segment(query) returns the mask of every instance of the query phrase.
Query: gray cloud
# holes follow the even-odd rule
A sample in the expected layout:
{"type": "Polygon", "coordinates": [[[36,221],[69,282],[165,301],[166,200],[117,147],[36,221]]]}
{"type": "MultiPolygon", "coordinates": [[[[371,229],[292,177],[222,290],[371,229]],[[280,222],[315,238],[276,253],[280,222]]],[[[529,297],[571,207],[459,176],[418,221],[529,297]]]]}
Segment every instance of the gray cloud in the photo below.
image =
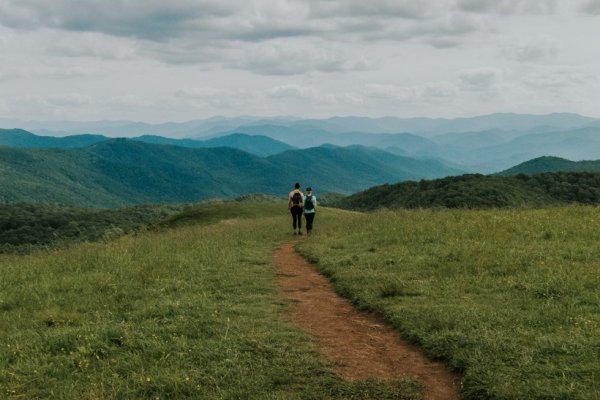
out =
{"type": "Polygon", "coordinates": [[[209,17],[226,15],[229,11],[217,1],[202,0],[198,1],[184,0],[166,2],[159,0],[129,1],[125,0],[115,0],[108,4],[100,0],[53,0],[52,2],[32,0],[5,0],[0,3],[0,23],[10,27],[29,30],[44,27],[74,31],[88,32],[99,32],[116,36],[130,36],[157,40],[180,35],[193,28],[197,21],[209,17]]]}
{"type": "Polygon", "coordinates": [[[291,98],[302,99],[316,99],[321,97],[321,93],[315,88],[311,86],[306,86],[294,84],[287,84],[274,87],[268,92],[269,96],[275,99],[287,99],[291,98]]]}
{"type": "Polygon", "coordinates": [[[456,12],[451,12],[453,1],[424,0],[420,1],[406,0],[302,0],[274,1],[248,0],[242,3],[216,0],[175,0],[168,2],[160,0],[114,0],[109,7],[102,0],[55,0],[51,2],[32,0],[2,0],[0,4],[0,24],[22,30],[42,30],[62,39],[49,41],[42,51],[55,56],[77,58],[93,57],[103,60],[125,60],[143,57],[158,60],[166,64],[197,65],[206,70],[222,68],[245,70],[262,75],[295,75],[314,71],[325,72],[365,71],[377,67],[378,63],[348,49],[374,42],[418,39],[438,49],[461,46],[461,38],[484,28],[479,16],[456,12]]]}
{"type": "Polygon", "coordinates": [[[586,86],[598,84],[599,80],[598,75],[592,74],[576,67],[557,66],[536,71],[523,76],[522,81],[527,87],[535,89],[537,91],[549,91],[560,92],[574,88],[578,88],[586,86]]]}
{"type": "Polygon", "coordinates": [[[445,37],[436,37],[425,40],[432,46],[432,47],[440,49],[446,49],[461,46],[462,42],[461,41],[456,39],[457,38],[445,37]]]}
{"type": "Polygon", "coordinates": [[[476,13],[491,13],[507,15],[539,14],[543,15],[548,14],[553,14],[556,10],[557,0],[458,0],[457,6],[459,10],[476,13]]]}
{"type": "Polygon", "coordinates": [[[310,10],[311,16],[322,18],[355,17],[363,18],[368,17],[398,18],[413,19],[421,20],[438,14],[441,9],[445,8],[444,2],[429,0],[422,0],[418,1],[410,0],[374,0],[370,1],[358,0],[312,0],[310,3],[310,10]]]}
{"type": "Polygon", "coordinates": [[[587,13],[595,15],[600,15],[600,0],[588,0],[581,6],[581,10],[585,13],[587,13]]]}
{"type": "Polygon", "coordinates": [[[0,81],[3,93],[0,103],[0,113],[18,118],[60,117],[73,118],[181,119],[218,114],[368,114],[375,115],[405,113],[436,115],[487,110],[504,111],[527,104],[523,99],[539,93],[543,100],[536,110],[561,111],[567,100],[581,98],[592,112],[598,101],[598,87],[589,84],[600,67],[600,53],[592,46],[581,46],[598,34],[597,20],[586,15],[600,15],[600,0],[578,0],[569,3],[550,0],[172,0],[0,0],[0,81]],[[569,65],[582,67],[580,73],[569,70],[569,65]]]}
{"type": "Polygon", "coordinates": [[[460,92],[459,88],[455,84],[446,81],[426,82],[419,85],[405,86],[386,84],[367,84],[364,89],[365,96],[375,99],[387,101],[400,104],[429,103],[437,103],[450,102],[458,96],[460,92]]]}
{"type": "Polygon", "coordinates": [[[497,81],[500,75],[499,71],[495,69],[476,69],[472,70],[468,70],[461,72],[459,76],[461,83],[462,87],[469,90],[474,90],[478,91],[490,89],[497,81]]]}
{"type": "Polygon", "coordinates": [[[284,42],[248,46],[242,53],[234,53],[232,59],[226,64],[231,68],[247,70],[266,75],[294,75],[313,71],[328,72],[342,72],[372,69],[371,63],[362,56],[356,56],[343,48],[323,42],[297,43],[284,42]]]}
{"type": "Polygon", "coordinates": [[[175,0],[168,2],[160,0],[115,0],[108,6],[102,0],[55,0],[51,2],[32,0],[5,0],[0,3],[0,24],[18,29],[31,30],[45,27],[54,29],[81,32],[95,32],[118,37],[134,37],[139,39],[177,44],[174,39],[185,37],[187,42],[193,40],[196,46],[208,46],[225,41],[261,42],[279,38],[302,37],[327,37],[332,40],[348,40],[347,35],[353,35],[365,40],[384,38],[388,31],[393,33],[385,39],[396,40],[395,27],[404,22],[417,21],[426,28],[400,29],[407,35],[427,35],[438,27],[457,33],[461,32],[454,20],[462,17],[453,15],[450,24],[440,26],[439,20],[452,13],[452,1],[414,0],[308,0],[271,1],[249,0],[241,3],[213,0],[175,0]]]}
{"type": "Polygon", "coordinates": [[[507,56],[519,62],[536,62],[549,60],[555,58],[558,53],[558,46],[556,42],[548,39],[539,39],[531,41],[519,43],[505,48],[504,53],[507,56]]]}
{"type": "Polygon", "coordinates": [[[18,79],[23,77],[24,75],[20,72],[16,70],[12,69],[8,70],[6,69],[4,70],[0,70],[0,81],[9,81],[18,79]]]}
{"type": "Polygon", "coordinates": [[[120,39],[115,37],[93,32],[58,34],[52,32],[46,35],[48,43],[44,46],[46,53],[57,56],[78,58],[81,57],[92,57],[107,60],[120,60],[131,59],[137,56],[138,48],[134,42],[120,39]]]}
{"type": "Polygon", "coordinates": [[[451,13],[440,17],[426,21],[415,22],[411,21],[400,24],[389,24],[383,29],[365,33],[361,36],[367,41],[405,41],[417,39],[422,40],[434,47],[440,48],[449,47],[455,47],[461,44],[459,38],[467,36],[472,33],[485,30],[486,28],[482,22],[480,17],[457,13],[451,13]]]}

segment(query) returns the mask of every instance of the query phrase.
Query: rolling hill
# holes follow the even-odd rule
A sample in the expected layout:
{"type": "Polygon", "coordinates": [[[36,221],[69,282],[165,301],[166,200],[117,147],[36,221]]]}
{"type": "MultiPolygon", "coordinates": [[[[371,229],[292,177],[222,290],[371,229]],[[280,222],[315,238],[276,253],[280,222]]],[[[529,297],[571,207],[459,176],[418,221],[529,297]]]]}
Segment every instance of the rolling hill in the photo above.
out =
{"type": "Polygon", "coordinates": [[[391,185],[387,184],[374,187],[347,197],[333,205],[342,208],[363,211],[373,210],[381,208],[428,208],[432,207],[459,208],[495,208],[518,207],[538,207],[571,203],[600,204],[600,172],[593,173],[585,172],[549,172],[544,174],[507,176],[491,176],[472,174],[439,179],[403,182],[391,185]]]}
{"type": "Polygon", "coordinates": [[[501,176],[507,176],[521,174],[535,174],[547,172],[600,172],[600,160],[592,161],[572,161],[557,157],[544,156],[527,161],[497,174],[501,176]]]}
{"type": "Polygon", "coordinates": [[[317,192],[336,192],[348,194],[375,185],[398,180],[438,177],[461,172],[434,160],[416,160],[358,146],[346,148],[329,147],[294,150],[263,158],[239,150],[223,147],[194,149],[175,146],[157,145],[125,139],[115,139],[76,149],[26,149],[0,148],[0,201],[48,201],[74,205],[97,206],[115,206],[144,203],[174,203],[195,201],[217,197],[226,198],[257,192],[281,196],[286,194],[295,181],[313,186],[317,192]]]}
{"type": "Polygon", "coordinates": [[[132,138],[134,140],[155,144],[162,144],[193,148],[206,148],[227,147],[240,150],[263,157],[294,149],[294,147],[282,142],[263,135],[250,135],[238,133],[233,133],[228,135],[205,140],[183,139],[175,139],[149,135],[132,138]]]}

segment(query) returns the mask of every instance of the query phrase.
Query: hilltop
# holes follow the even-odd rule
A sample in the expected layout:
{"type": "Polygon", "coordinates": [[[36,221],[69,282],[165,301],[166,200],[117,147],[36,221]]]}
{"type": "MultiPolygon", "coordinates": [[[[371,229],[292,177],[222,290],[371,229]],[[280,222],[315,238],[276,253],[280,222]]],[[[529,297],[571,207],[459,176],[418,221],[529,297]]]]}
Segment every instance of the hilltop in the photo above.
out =
{"type": "Polygon", "coordinates": [[[581,161],[577,162],[558,157],[545,156],[530,160],[498,173],[497,175],[506,176],[521,174],[536,174],[546,172],[600,172],[600,160],[592,161],[581,161]]]}
{"type": "Polygon", "coordinates": [[[544,174],[507,176],[489,176],[474,174],[431,180],[412,181],[374,187],[347,197],[333,204],[341,208],[365,211],[381,208],[427,208],[432,207],[467,208],[539,207],[571,203],[594,204],[600,203],[600,173],[574,172],[549,172],[544,174]]]}

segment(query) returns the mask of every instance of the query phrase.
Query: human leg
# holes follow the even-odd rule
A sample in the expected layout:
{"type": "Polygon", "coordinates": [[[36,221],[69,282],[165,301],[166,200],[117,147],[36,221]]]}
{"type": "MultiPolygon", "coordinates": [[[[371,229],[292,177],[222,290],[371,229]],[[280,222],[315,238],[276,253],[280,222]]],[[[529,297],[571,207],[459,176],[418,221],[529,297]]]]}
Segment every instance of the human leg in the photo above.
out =
{"type": "Polygon", "coordinates": [[[302,222],[302,209],[297,207],[293,207],[291,210],[292,215],[293,219],[293,225],[294,233],[296,233],[296,228],[298,228],[298,234],[301,234],[302,222]]]}
{"type": "Polygon", "coordinates": [[[307,234],[311,232],[312,230],[315,213],[305,213],[306,222],[306,226],[307,234]]]}

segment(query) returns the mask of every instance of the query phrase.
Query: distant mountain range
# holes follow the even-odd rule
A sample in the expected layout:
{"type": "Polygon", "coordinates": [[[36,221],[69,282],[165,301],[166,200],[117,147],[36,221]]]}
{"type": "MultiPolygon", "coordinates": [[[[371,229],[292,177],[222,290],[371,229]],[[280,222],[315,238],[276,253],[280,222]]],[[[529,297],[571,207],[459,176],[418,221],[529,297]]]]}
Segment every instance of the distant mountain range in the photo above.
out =
{"type": "Polygon", "coordinates": [[[143,141],[196,148],[202,147],[223,146],[236,148],[262,156],[272,155],[285,150],[287,145],[292,148],[306,148],[329,144],[339,146],[360,145],[377,148],[405,157],[442,160],[458,169],[478,173],[495,173],[539,156],[552,156],[566,158],[576,161],[588,159],[600,159],[600,120],[570,113],[556,113],[547,115],[496,114],[467,118],[444,119],[438,118],[394,118],[337,117],[326,119],[267,118],[244,117],[236,118],[219,117],[181,123],[147,124],[124,121],[76,122],[25,122],[0,120],[0,126],[12,125],[30,129],[37,134],[79,134],[79,140],[100,140],[97,135],[130,137],[143,141]],[[92,132],[97,136],[90,138],[81,133],[92,132]],[[266,143],[267,136],[279,143],[266,143]],[[257,143],[257,137],[261,137],[264,143],[257,143]]]}
{"type": "MultiPolygon", "coordinates": [[[[192,148],[204,148],[229,147],[260,156],[266,156],[275,154],[295,148],[291,146],[265,136],[257,135],[250,135],[234,133],[229,135],[206,140],[182,139],[177,139],[148,135],[132,138],[132,140],[155,144],[169,145],[192,148]]],[[[22,148],[56,148],[67,149],[84,147],[105,141],[111,140],[111,138],[100,135],[83,134],[63,137],[39,136],[21,129],[14,129],[8,130],[0,129],[0,145],[22,148]]]]}
{"type": "Polygon", "coordinates": [[[462,173],[437,160],[418,160],[394,155],[377,149],[355,146],[345,148],[330,146],[288,151],[266,157],[261,157],[229,147],[199,148],[152,144],[128,139],[110,139],[81,148],[41,149],[0,147],[0,201],[47,201],[80,206],[118,206],[127,204],[192,202],[214,197],[233,197],[253,192],[285,196],[295,181],[312,185],[318,193],[329,191],[349,194],[381,183],[412,179],[431,178],[462,173]]]}
{"type": "Polygon", "coordinates": [[[568,130],[600,123],[597,119],[569,113],[556,113],[545,115],[534,115],[507,113],[499,113],[465,118],[405,118],[389,117],[373,118],[349,116],[324,119],[306,119],[279,117],[272,118],[254,117],[213,117],[208,119],[183,122],[171,122],[159,124],[150,124],[128,121],[106,121],[84,122],[62,121],[25,121],[0,119],[0,127],[9,128],[19,127],[38,134],[49,135],[66,135],[86,133],[93,133],[105,135],[130,137],[144,135],[155,135],[184,138],[194,138],[221,134],[225,132],[231,133],[235,131],[246,133],[246,129],[255,126],[271,126],[292,128],[303,132],[318,131],[333,133],[359,132],[364,133],[412,133],[420,136],[431,137],[453,132],[475,132],[493,129],[529,131],[536,129],[547,130],[568,130]]]}

